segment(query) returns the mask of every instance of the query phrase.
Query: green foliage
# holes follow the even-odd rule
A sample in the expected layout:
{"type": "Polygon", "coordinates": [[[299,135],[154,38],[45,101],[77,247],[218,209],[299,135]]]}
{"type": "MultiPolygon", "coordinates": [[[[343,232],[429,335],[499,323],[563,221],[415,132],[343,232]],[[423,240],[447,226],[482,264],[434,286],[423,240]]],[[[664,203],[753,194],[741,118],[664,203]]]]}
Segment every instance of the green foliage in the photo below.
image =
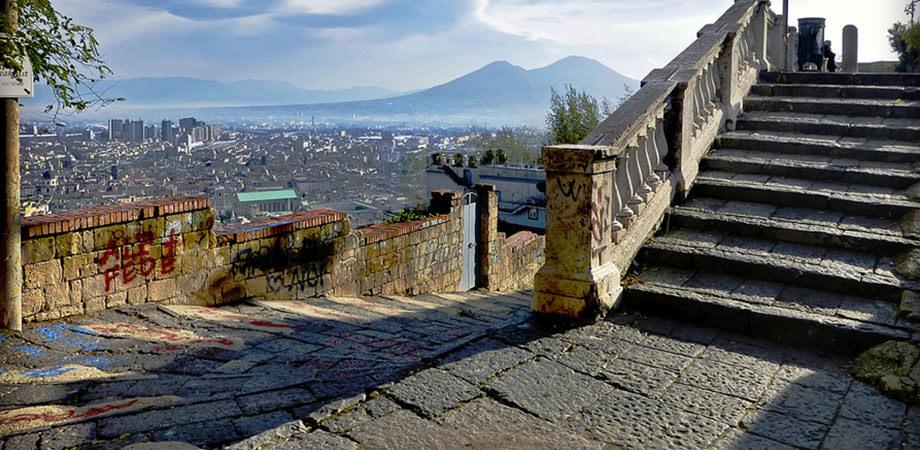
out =
{"type": "Polygon", "coordinates": [[[571,85],[567,85],[562,94],[551,88],[551,100],[550,111],[547,116],[547,127],[551,132],[555,144],[576,144],[589,135],[590,133],[599,123],[600,111],[597,100],[585,92],[579,92],[571,85]]]}
{"type": "MultiPolygon", "coordinates": [[[[123,99],[106,100],[94,90],[93,84],[111,74],[111,70],[99,57],[98,43],[92,29],[75,23],[72,19],[57,12],[49,0],[13,0],[13,7],[18,16],[18,29],[11,32],[5,29],[0,34],[0,68],[22,74],[22,63],[27,57],[32,66],[35,81],[47,84],[55,94],[58,109],[84,110],[94,104],[115,101],[123,99]]],[[[53,105],[47,108],[46,112],[54,109],[53,105]]]]}
{"type": "Polygon", "coordinates": [[[442,154],[440,153],[435,153],[433,154],[432,155],[432,163],[436,165],[440,165],[441,164],[441,160],[442,154]]]}
{"type": "Polygon", "coordinates": [[[489,165],[494,164],[495,160],[495,153],[492,149],[488,149],[484,154],[481,159],[482,164],[485,165],[489,165]]]}
{"type": "Polygon", "coordinates": [[[497,163],[501,165],[503,164],[507,164],[509,160],[508,156],[503,149],[499,149],[496,153],[496,157],[497,163]]]}
{"type": "Polygon", "coordinates": [[[432,216],[432,215],[427,206],[423,204],[420,204],[414,207],[410,207],[403,210],[392,217],[386,220],[386,223],[394,224],[425,220],[432,216]]]}
{"type": "Polygon", "coordinates": [[[456,167],[463,167],[464,158],[464,154],[458,153],[454,155],[453,160],[453,165],[456,167]]]}
{"type": "Polygon", "coordinates": [[[899,54],[899,59],[898,72],[920,72],[920,25],[907,25],[900,23],[896,23],[889,31],[889,41],[892,49],[899,54]]]}
{"type": "Polygon", "coordinates": [[[470,145],[477,150],[484,150],[481,160],[483,165],[497,164],[504,164],[509,162],[518,163],[530,163],[534,162],[545,142],[545,135],[541,131],[525,127],[515,128],[505,127],[497,131],[480,130],[473,138],[470,145]],[[500,149],[505,156],[504,162],[499,160],[498,155],[500,149]]]}

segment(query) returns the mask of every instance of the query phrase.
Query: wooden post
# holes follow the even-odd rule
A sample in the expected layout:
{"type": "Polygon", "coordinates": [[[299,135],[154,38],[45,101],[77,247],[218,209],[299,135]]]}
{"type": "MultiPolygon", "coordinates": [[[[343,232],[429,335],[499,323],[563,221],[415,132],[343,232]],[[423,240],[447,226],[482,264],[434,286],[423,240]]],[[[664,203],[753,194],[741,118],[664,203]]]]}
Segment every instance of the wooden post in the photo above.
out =
{"type": "MultiPolygon", "coordinates": [[[[22,278],[20,220],[20,160],[19,137],[19,99],[0,99],[2,103],[2,123],[0,123],[0,143],[2,150],[0,157],[0,181],[3,191],[0,197],[0,328],[10,330],[22,331],[22,315],[21,294],[22,278]]],[[[18,26],[18,17],[13,4],[13,0],[0,0],[2,19],[2,31],[11,34],[18,26]]]]}

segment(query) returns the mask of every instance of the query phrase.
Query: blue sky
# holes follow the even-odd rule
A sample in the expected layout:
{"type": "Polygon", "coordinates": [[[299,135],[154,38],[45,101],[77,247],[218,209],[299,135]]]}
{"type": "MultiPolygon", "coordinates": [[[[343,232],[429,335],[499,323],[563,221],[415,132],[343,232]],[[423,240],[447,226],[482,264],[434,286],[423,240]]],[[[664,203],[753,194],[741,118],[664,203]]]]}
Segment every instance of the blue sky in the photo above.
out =
{"type": "MultiPolygon", "coordinates": [[[[539,67],[571,54],[591,57],[635,79],[668,62],[694,39],[697,29],[714,20],[732,3],[728,0],[54,0],[60,10],[96,30],[106,60],[120,78],[147,76],[187,76],[219,80],[268,79],[288,81],[304,88],[327,89],[360,86],[379,86],[396,90],[419,89],[442,83],[496,60],[506,60],[527,68],[539,67]]],[[[894,59],[885,42],[885,30],[902,15],[904,0],[792,0],[792,18],[817,15],[828,18],[828,36],[839,48],[841,27],[852,22],[861,28],[861,61],[894,59]]],[[[781,7],[781,1],[774,1],[774,10],[781,7]]]]}

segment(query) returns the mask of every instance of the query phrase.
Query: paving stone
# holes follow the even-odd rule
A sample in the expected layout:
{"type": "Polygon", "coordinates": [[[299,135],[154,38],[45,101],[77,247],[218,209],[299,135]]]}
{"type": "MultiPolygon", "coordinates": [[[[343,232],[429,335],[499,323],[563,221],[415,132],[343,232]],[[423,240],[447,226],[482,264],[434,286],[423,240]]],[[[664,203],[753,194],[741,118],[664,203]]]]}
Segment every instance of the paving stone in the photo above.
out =
{"type": "Polygon", "coordinates": [[[707,345],[713,342],[721,331],[719,329],[692,324],[681,324],[671,333],[671,337],[680,341],[691,342],[703,345],[707,345]]]}
{"type": "Polygon", "coordinates": [[[106,418],[98,422],[97,432],[101,437],[110,438],[125,434],[149,431],[191,423],[207,421],[215,421],[226,417],[241,416],[242,412],[234,401],[219,401],[217,402],[203,403],[181,406],[175,408],[151,411],[128,416],[106,418]]]}
{"type": "Polygon", "coordinates": [[[474,386],[442,370],[436,369],[428,369],[401,381],[386,391],[387,395],[391,396],[399,402],[410,405],[427,417],[432,418],[438,416],[446,411],[474,398],[482,394],[474,386]]]}
{"type": "Polygon", "coordinates": [[[630,448],[644,449],[649,448],[705,448],[726,430],[729,426],[707,418],[673,408],[638,394],[617,390],[602,399],[571,423],[572,428],[588,434],[599,440],[630,448]]]}
{"type": "Polygon", "coordinates": [[[711,446],[713,450],[794,450],[794,447],[753,434],[744,432],[740,430],[730,430],[711,446]]]}
{"type": "MultiPolygon", "coordinates": [[[[675,329],[680,325],[680,322],[667,318],[653,316],[643,318],[634,322],[629,329],[633,329],[638,330],[645,334],[655,334],[665,336],[669,335],[675,329]]],[[[641,339],[636,339],[620,338],[634,343],[641,344],[645,340],[645,335],[640,334],[641,339]]],[[[620,327],[621,332],[624,327],[620,327]]]]}
{"type": "Polygon", "coordinates": [[[677,380],[678,376],[675,372],[622,359],[618,359],[609,363],[601,372],[601,376],[611,384],[619,388],[651,397],[657,396],[668,386],[677,380]]]}
{"type": "Polygon", "coordinates": [[[79,424],[55,428],[49,430],[41,433],[41,449],[55,449],[74,448],[79,447],[85,443],[95,440],[96,423],[82,423],[79,424]]]}
{"type": "Polygon", "coordinates": [[[24,385],[16,387],[8,394],[0,395],[0,407],[23,406],[29,405],[52,404],[61,404],[66,403],[67,399],[76,396],[80,391],[80,385],[51,385],[38,384],[34,385],[24,385]]]}
{"type": "MultiPolygon", "coordinates": [[[[727,214],[734,214],[767,218],[771,216],[777,209],[777,206],[761,203],[756,203],[737,201],[729,201],[717,211],[720,213],[727,214]]],[[[763,182],[767,180],[762,180],[759,182],[763,182]]]]}
{"type": "Polygon", "coordinates": [[[650,366],[678,373],[688,366],[693,362],[693,358],[670,352],[653,349],[644,346],[653,338],[668,339],[657,336],[651,336],[643,344],[643,346],[635,346],[629,351],[622,355],[622,358],[628,360],[650,366]]]}
{"type": "Polygon", "coordinates": [[[684,289],[691,289],[695,291],[709,295],[720,296],[728,296],[740,286],[743,281],[741,278],[727,275],[702,272],[696,274],[693,278],[684,284],[684,289]]]}
{"type": "Polygon", "coordinates": [[[554,361],[540,359],[520,366],[504,374],[496,380],[487,385],[486,389],[493,395],[505,402],[511,403],[539,417],[552,421],[559,421],[570,417],[609,393],[613,390],[609,385],[583,374],[578,373],[554,361]]]}
{"type": "Polygon", "coordinates": [[[265,450],[295,450],[306,449],[353,450],[358,448],[356,443],[345,438],[321,430],[317,430],[306,434],[297,435],[287,442],[261,447],[265,450]]]}
{"type": "Polygon", "coordinates": [[[829,449],[856,448],[886,450],[892,450],[900,448],[901,438],[901,433],[897,430],[876,427],[868,425],[861,421],[841,418],[834,423],[820,448],[829,449]]]}
{"type": "Polygon", "coordinates": [[[850,377],[845,373],[807,367],[794,363],[789,363],[783,365],[777,374],[778,378],[795,383],[802,386],[819,389],[835,393],[846,393],[852,381],[850,377]]]}
{"type": "Polygon", "coordinates": [[[361,404],[353,410],[346,413],[334,416],[322,422],[321,427],[331,432],[339,434],[345,434],[359,425],[374,421],[374,420],[402,409],[388,397],[380,396],[361,404]]]}
{"type": "Polygon", "coordinates": [[[847,297],[843,299],[837,312],[838,316],[865,322],[893,326],[897,322],[898,314],[897,310],[893,304],[887,302],[859,297],[847,297]]]}
{"type": "Polygon", "coordinates": [[[608,364],[616,359],[617,355],[597,350],[590,347],[578,346],[561,357],[556,361],[576,371],[596,377],[606,368],[608,364]]]}
{"type": "Polygon", "coordinates": [[[846,396],[840,410],[840,417],[853,420],[858,420],[877,427],[899,429],[906,411],[906,405],[896,400],[880,395],[876,389],[861,382],[854,382],[846,396]]]}
{"type": "Polygon", "coordinates": [[[238,440],[239,436],[236,432],[232,423],[229,419],[218,420],[182,425],[173,426],[167,429],[158,431],[153,434],[153,441],[176,441],[188,443],[202,447],[211,448],[238,440]]]}
{"type": "Polygon", "coordinates": [[[737,426],[741,419],[748,411],[753,402],[735,397],[679,383],[671,385],[665,390],[660,399],[681,409],[699,415],[733,426],[737,426]]]}
{"type": "Polygon", "coordinates": [[[311,430],[303,424],[303,422],[296,420],[278,426],[272,429],[225,447],[225,450],[256,450],[269,447],[289,440],[298,435],[307,435],[311,430]]]}
{"type": "Polygon", "coordinates": [[[440,426],[434,422],[423,419],[407,410],[400,410],[394,413],[361,425],[350,431],[347,436],[357,442],[362,448],[391,448],[395,449],[408,448],[442,448],[446,442],[462,442],[466,433],[456,431],[440,426]]]}
{"type": "Polygon", "coordinates": [[[521,347],[530,352],[537,355],[552,359],[562,356],[566,351],[570,350],[573,346],[572,344],[554,336],[550,336],[534,340],[534,341],[523,344],[521,347]]]}
{"type": "Polygon", "coordinates": [[[815,422],[807,422],[785,415],[768,411],[757,411],[746,416],[743,420],[743,424],[746,430],[757,435],[789,445],[810,449],[817,449],[829,427],[815,422]]]}
{"type": "Polygon", "coordinates": [[[793,259],[805,262],[819,260],[827,253],[828,249],[824,247],[806,245],[786,242],[779,242],[772,248],[771,253],[786,258],[793,259]]]}
{"type": "Polygon", "coordinates": [[[568,430],[536,418],[520,410],[506,406],[487,398],[479,398],[455,410],[446,413],[440,421],[440,425],[454,432],[463,433],[463,441],[449,444],[459,448],[479,448],[484,449],[497,447],[526,449],[551,446],[555,448],[592,449],[607,448],[603,443],[591,441],[568,430]]]}
{"type": "Polygon", "coordinates": [[[763,398],[758,403],[764,409],[784,414],[805,421],[812,421],[822,424],[829,425],[833,422],[843,398],[843,394],[805,387],[797,384],[784,381],[779,381],[770,386],[763,398]]]}
{"type": "Polygon", "coordinates": [[[725,364],[719,362],[699,360],[680,374],[679,378],[680,382],[696,387],[734,396],[752,401],[757,400],[770,383],[771,375],[762,371],[753,370],[736,365],[725,364]]]}
{"type": "Polygon", "coordinates": [[[234,420],[233,425],[240,436],[245,437],[253,436],[263,432],[277,427],[286,423],[293,421],[293,417],[285,411],[276,411],[255,416],[249,416],[234,420]]]}
{"type": "Polygon", "coordinates": [[[531,353],[492,339],[486,339],[475,343],[447,357],[439,364],[440,368],[470,383],[478,385],[485,382],[500,372],[511,368],[535,356],[531,353]]]}
{"type": "Polygon", "coordinates": [[[741,300],[752,303],[769,305],[773,303],[780,294],[787,286],[780,283],[751,279],[744,279],[731,293],[732,298],[741,300]]]}
{"type": "Polygon", "coordinates": [[[33,450],[38,448],[38,444],[41,437],[40,433],[32,433],[28,434],[24,434],[10,437],[4,442],[3,450],[33,450]]]}
{"type": "Polygon", "coordinates": [[[264,392],[250,395],[242,396],[237,399],[237,403],[245,414],[249,415],[262,413],[276,410],[289,408],[312,403],[317,401],[317,398],[308,390],[304,388],[294,388],[276,391],[264,392]]]}

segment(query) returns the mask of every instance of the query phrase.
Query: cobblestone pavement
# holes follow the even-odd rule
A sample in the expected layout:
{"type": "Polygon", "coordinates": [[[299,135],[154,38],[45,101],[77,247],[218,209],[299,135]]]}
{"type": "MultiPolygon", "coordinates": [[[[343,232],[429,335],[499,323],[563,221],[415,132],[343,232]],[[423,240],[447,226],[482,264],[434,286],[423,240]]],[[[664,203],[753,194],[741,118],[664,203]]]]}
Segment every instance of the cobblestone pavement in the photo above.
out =
{"type": "Polygon", "coordinates": [[[369,299],[318,299],[308,302],[247,303],[217,308],[147,305],[75,318],[63,322],[33,325],[20,335],[0,335],[0,441],[2,450],[79,448],[96,449],[120,448],[138,442],[185,442],[203,447],[217,447],[244,439],[299,418],[314,424],[317,419],[336,413],[346,399],[362,399],[365,393],[418,369],[466,343],[484,336],[490,331],[525,322],[529,316],[530,294],[497,296],[472,293],[461,295],[430,295],[413,298],[381,297],[369,299]]]}
{"type": "Polygon", "coordinates": [[[427,368],[338,407],[345,412],[288,424],[235,445],[233,449],[360,448],[639,448],[646,449],[681,448],[749,449],[772,448],[885,449],[920,448],[920,410],[882,396],[874,389],[846,375],[847,358],[815,350],[797,348],[662,319],[620,315],[599,324],[555,333],[529,322],[498,331],[465,346],[427,368]]]}

